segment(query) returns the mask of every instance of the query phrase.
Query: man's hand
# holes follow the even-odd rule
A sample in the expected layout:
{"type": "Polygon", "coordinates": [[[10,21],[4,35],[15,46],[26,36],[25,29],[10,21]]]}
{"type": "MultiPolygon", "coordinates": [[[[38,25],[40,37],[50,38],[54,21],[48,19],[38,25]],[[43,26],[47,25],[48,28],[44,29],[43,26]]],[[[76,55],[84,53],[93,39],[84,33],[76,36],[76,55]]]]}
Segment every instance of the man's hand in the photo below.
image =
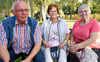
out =
{"type": "Polygon", "coordinates": [[[31,60],[29,60],[26,58],[25,60],[19,61],[22,62],[31,62],[31,60]]]}
{"type": "Polygon", "coordinates": [[[50,48],[51,46],[49,43],[44,41],[44,43],[43,43],[46,48],[50,48]]]}
{"type": "Polygon", "coordinates": [[[21,61],[22,62],[31,62],[31,61],[36,55],[39,51],[41,47],[41,42],[39,43],[34,45],[34,47],[31,51],[31,52],[27,57],[26,59],[21,61]]]}
{"type": "Polygon", "coordinates": [[[0,46],[0,57],[3,61],[4,62],[9,62],[10,58],[10,56],[8,50],[6,46],[0,46]]]}

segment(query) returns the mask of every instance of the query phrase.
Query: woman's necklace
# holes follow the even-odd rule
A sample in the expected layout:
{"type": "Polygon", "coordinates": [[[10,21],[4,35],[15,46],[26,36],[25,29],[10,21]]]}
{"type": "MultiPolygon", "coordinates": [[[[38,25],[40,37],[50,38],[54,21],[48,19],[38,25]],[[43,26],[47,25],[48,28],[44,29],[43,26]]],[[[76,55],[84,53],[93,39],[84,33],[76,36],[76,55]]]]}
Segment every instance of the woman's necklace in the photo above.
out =
{"type": "Polygon", "coordinates": [[[58,23],[58,19],[54,19],[56,20],[51,20],[52,22],[52,24],[58,23]]]}
{"type": "Polygon", "coordinates": [[[83,26],[89,23],[91,21],[89,20],[85,22],[81,21],[81,26],[83,26]]]}

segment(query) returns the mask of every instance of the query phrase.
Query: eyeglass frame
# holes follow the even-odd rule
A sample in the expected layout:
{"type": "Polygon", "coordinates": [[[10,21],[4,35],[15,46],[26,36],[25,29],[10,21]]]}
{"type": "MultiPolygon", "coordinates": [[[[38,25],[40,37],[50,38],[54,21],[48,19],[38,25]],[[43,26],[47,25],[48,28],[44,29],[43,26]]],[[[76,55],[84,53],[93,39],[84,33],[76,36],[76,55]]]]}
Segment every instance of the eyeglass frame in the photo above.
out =
{"type": "Polygon", "coordinates": [[[25,11],[25,12],[29,12],[30,9],[23,9],[15,10],[14,8],[14,11],[19,12],[21,13],[25,11]]]}

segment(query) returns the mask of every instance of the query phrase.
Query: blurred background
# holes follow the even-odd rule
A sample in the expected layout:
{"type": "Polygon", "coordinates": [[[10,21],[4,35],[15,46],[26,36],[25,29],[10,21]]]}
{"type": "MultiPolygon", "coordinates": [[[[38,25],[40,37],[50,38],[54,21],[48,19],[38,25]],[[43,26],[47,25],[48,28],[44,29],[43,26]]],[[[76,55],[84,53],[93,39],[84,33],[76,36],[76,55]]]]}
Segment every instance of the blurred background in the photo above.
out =
{"type": "MultiPolygon", "coordinates": [[[[99,22],[100,20],[100,0],[22,0],[25,1],[28,5],[30,10],[29,15],[29,16],[34,18],[38,20],[40,24],[41,25],[43,21],[49,18],[48,13],[47,15],[47,11],[48,5],[52,3],[53,4],[55,4],[59,6],[59,10],[60,14],[58,16],[65,19],[67,23],[71,22],[72,23],[67,25],[71,25],[72,24],[73,26],[74,21],[76,21],[80,19],[79,15],[78,14],[78,7],[83,4],[88,4],[90,6],[91,10],[91,17],[93,17],[93,18],[98,20],[99,22]]],[[[13,2],[16,1],[20,1],[18,0],[0,0],[0,21],[1,21],[7,17],[13,16],[11,12],[11,7],[13,2]]],[[[72,28],[72,26],[68,26],[71,28],[72,28]]]]}
{"type": "MultiPolygon", "coordinates": [[[[60,14],[58,16],[64,19],[65,19],[66,22],[69,28],[72,29],[73,25],[75,22],[76,21],[80,19],[79,15],[78,14],[78,7],[83,4],[88,4],[90,6],[91,10],[91,17],[99,21],[100,21],[100,0],[22,0],[25,1],[28,5],[30,10],[29,15],[30,17],[35,18],[39,23],[41,28],[41,23],[42,25],[43,21],[49,18],[49,14],[48,16],[47,11],[48,5],[52,3],[53,4],[55,4],[59,6],[59,10],[60,14]]],[[[18,0],[0,0],[0,22],[4,19],[8,17],[13,16],[11,12],[12,3],[15,1],[20,1],[18,0]]],[[[20,62],[18,61],[22,58],[18,58],[15,62],[20,62]]]]}

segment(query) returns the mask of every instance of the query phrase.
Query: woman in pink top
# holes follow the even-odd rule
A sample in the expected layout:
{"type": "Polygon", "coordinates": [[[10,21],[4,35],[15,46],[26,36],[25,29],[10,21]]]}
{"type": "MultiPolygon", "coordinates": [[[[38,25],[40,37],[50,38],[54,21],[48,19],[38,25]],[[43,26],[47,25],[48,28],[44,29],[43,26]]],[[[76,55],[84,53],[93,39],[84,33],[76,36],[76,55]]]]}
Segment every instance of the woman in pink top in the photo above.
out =
{"type": "Polygon", "coordinates": [[[88,5],[85,4],[83,5],[78,8],[78,12],[81,18],[82,19],[76,22],[75,23],[73,27],[72,33],[73,31],[71,38],[70,48],[70,52],[75,53],[73,54],[77,54],[75,55],[79,58],[80,62],[97,62],[98,56],[97,57],[96,53],[88,46],[97,40],[99,36],[100,27],[99,26],[99,22],[96,20],[90,17],[91,13],[90,9],[88,5]],[[72,42],[75,41],[75,44],[72,42]]]}
{"type": "Polygon", "coordinates": [[[59,11],[58,6],[54,4],[50,4],[48,7],[48,10],[47,11],[50,17],[49,19],[43,22],[41,29],[43,40],[43,44],[44,48],[43,52],[44,50],[45,62],[53,62],[52,58],[53,59],[57,58],[54,56],[57,56],[58,62],[67,62],[66,58],[67,58],[66,50],[67,46],[68,45],[66,45],[69,38],[70,32],[70,31],[65,21],[65,20],[62,19],[58,17],[59,11]],[[56,54],[58,50],[59,54],[56,54]],[[55,53],[52,53],[53,52],[55,53]]]}

